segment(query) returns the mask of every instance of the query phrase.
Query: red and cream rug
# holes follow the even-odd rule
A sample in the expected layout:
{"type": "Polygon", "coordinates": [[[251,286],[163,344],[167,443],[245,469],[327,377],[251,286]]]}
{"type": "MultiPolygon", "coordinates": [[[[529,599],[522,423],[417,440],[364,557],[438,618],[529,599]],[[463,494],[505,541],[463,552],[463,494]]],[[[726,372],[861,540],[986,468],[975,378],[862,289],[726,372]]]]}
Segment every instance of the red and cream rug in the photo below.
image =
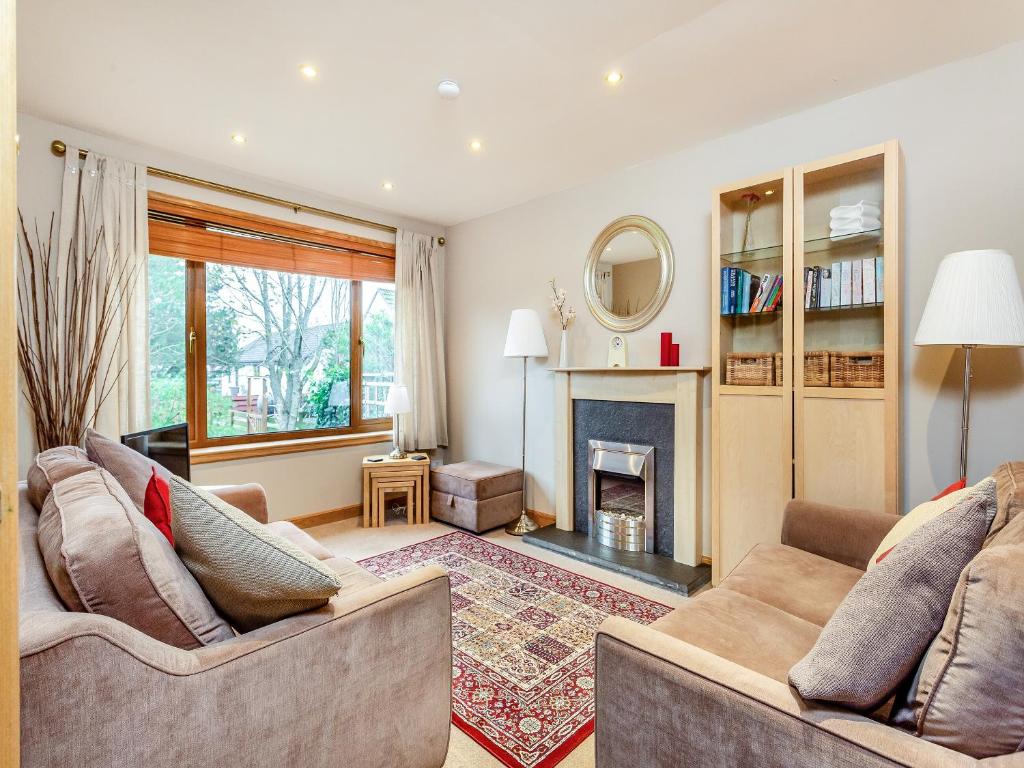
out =
{"type": "Polygon", "coordinates": [[[455,532],[360,561],[360,565],[383,578],[392,578],[429,563],[440,565],[448,571],[452,589],[453,675],[453,723],[506,765],[515,768],[551,768],[567,755],[594,730],[594,637],[599,624],[607,617],[615,614],[646,625],[671,611],[669,607],[513,551],[470,534],[455,532]]]}

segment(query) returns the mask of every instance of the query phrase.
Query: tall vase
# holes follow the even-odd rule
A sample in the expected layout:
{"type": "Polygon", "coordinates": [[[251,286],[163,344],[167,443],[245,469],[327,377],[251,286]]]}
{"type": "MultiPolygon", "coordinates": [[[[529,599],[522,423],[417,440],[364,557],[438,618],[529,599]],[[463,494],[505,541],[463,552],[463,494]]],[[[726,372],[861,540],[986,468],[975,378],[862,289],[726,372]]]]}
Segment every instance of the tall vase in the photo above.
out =
{"type": "Polygon", "coordinates": [[[565,368],[569,367],[569,337],[567,328],[561,331],[559,359],[559,368],[565,368]]]}

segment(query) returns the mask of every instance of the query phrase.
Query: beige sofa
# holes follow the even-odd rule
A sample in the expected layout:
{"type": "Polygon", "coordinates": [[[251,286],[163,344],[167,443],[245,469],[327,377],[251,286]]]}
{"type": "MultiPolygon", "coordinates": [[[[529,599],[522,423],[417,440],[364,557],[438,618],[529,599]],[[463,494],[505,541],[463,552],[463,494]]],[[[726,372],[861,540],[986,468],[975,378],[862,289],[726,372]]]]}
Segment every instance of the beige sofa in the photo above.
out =
{"type": "MultiPolygon", "coordinates": [[[[21,758],[23,768],[51,768],[74,765],[101,768],[184,768],[194,766],[243,766],[247,768],[400,766],[438,768],[445,760],[449,736],[451,683],[450,591],[446,572],[429,566],[385,583],[349,560],[316,554],[343,575],[344,586],[325,608],[289,618],[235,638],[188,652],[165,644],[113,619],[66,610],[51,585],[36,542],[38,516],[22,486],[19,503],[20,549],[21,758]]],[[[266,500],[258,485],[243,489],[219,488],[215,492],[265,524],[266,500]]],[[[305,535],[293,528],[289,536],[300,539],[305,535]]]]}
{"type": "Polygon", "coordinates": [[[707,591],[647,627],[614,617],[602,623],[596,641],[596,768],[700,766],[814,767],[823,766],[1024,766],[1024,752],[979,760],[926,741],[876,719],[848,710],[803,700],[787,682],[789,669],[810,650],[827,620],[862,574],[871,555],[898,517],[795,501],[787,507],[780,544],[757,545],[718,587],[707,591]]]}

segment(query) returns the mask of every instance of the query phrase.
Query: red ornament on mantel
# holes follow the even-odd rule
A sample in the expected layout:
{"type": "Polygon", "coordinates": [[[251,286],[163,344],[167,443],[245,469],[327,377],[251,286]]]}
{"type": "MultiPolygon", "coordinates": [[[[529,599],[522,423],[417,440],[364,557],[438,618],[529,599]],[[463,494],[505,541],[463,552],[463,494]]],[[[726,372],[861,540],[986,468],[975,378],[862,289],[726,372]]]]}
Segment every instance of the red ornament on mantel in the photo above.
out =
{"type": "Polygon", "coordinates": [[[661,344],[660,351],[660,365],[663,367],[671,365],[670,359],[671,361],[672,336],[672,332],[662,332],[660,335],[661,344]]]}
{"type": "Polygon", "coordinates": [[[671,344],[669,366],[678,367],[680,359],[680,345],[676,343],[671,344]]]}

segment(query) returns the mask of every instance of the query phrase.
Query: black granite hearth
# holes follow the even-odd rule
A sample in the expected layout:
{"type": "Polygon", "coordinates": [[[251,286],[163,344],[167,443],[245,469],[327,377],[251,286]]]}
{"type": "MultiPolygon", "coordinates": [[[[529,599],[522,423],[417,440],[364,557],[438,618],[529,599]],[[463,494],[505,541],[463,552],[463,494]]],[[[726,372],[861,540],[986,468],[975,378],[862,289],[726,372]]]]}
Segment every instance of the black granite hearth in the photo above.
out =
{"type": "Polygon", "coordinates": [[[642,552],[626,552],[602,545],[586,534],[578,531],[563,531],[552,524],[523,535],[523,540],[554,552],[626,575],[684,595],[689,595],[710,581],[711,569],[706,564],[693,567],[675,561],[670,557],[642,552]]]}

